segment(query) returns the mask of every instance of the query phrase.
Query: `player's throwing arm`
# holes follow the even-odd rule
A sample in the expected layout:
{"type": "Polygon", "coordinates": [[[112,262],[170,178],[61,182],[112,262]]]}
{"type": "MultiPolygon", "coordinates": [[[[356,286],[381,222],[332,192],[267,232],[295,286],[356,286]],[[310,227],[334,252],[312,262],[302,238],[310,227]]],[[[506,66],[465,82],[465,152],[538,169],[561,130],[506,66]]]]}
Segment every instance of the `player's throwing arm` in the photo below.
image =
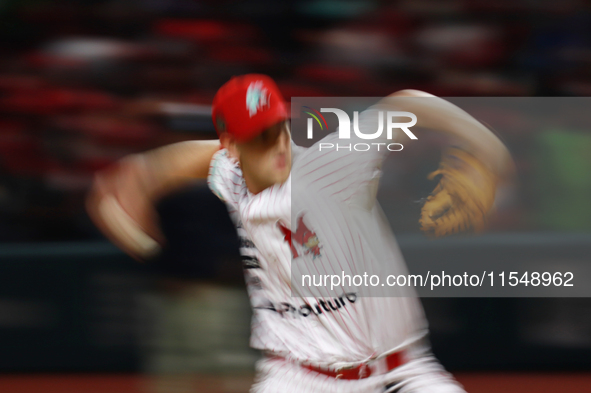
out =
{"type": "Polygon", "coordinates": [[[90,217],[101,231],[114,243],[131,256],[140,260],[148,259],[158,253],[165,240],[159,227],[155,204],[159,198],[197,178],[206,179],[212,155],[220,148],[219,140],[213,141],[190,141],[170,145],[141,154],[126,157],[111,167],[97,173],[86,201],[86,206],[90,217]]]}

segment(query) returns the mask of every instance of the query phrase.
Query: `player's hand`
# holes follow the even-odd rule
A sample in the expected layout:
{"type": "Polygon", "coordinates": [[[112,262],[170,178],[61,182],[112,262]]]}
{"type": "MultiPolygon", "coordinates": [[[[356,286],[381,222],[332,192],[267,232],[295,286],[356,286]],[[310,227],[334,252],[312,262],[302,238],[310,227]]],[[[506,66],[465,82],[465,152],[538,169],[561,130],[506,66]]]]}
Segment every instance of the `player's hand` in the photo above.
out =
{"type": "Polygon", "coordinates": [[[166,241],[159,227],[158,217],[154,204],[154,199],[149,186],[150,173],[144,164],[141,155],[135,155],[123,159],[114,165],[96,174],[93,185],[86,202],[88,213],[100,230],[112,241],[130,255],[139,260],[149,259],[159,253],[161,245],[166,241]]]}
{"type": "Polygon", "coordinates": [[[378,104],[384,108],[409,111],[417,116],[417,126],[442,133],[453,140],[453,144],[461,147],[448,148],[444,152],[439,169],[430,175],[431,180],[440,174],[439,183],[423,205],[419,222],[423,231],[433,237],[443,236],[467,230],[479,231],[484,229],[488,217],[493,207],[497,186],[502,181],[512,181],[515,177],[515,168],[509,151],[500,139],[489,129],[465,111],[450,102],[425,92],[414,90],[402,90],[388,96],[378,104]]]}

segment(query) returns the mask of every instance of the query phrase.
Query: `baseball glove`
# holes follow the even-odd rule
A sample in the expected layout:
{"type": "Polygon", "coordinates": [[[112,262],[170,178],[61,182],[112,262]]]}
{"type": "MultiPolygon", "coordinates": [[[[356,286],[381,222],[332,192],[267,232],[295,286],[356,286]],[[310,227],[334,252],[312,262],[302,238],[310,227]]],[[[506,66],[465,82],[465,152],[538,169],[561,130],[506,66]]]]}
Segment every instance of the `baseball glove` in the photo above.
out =
{"type": "Polygon", "coordinates": [[[431,237],[440,237],[468,230],[476,232],[484,229],[488,214],[492,207],[494,202],[498,176],[484,165],[477,157],[462,149],[455,147],[450,147],[444,153],[439,168],[428,176],[428,180],[433,180],[436,176],[441,175],[438,185],[425,201],[422,207],[420,220],[421,230],[431,237]]]}

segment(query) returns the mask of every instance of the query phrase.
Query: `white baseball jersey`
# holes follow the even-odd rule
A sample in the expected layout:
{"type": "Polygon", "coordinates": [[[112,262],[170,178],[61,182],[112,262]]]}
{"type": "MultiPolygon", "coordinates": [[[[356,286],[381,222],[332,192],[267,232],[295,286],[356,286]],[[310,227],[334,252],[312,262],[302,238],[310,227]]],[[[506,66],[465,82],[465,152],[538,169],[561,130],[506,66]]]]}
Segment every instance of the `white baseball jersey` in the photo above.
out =
{"type": "MultiPolygon", "coordinates": [[[[226,150],[217,151],[211,163],[208,183],[213,192],[227,204],[230,215],[236,226],[240,240],[247,286],[253,309],[251,346],[300,362],[326,367],[352,366],[384,354],[402,349],[423,337],[428,331],[420,301],[406,288],[381,287],[358,288],[344,285],[333,288],[308,286],[304,289],[292,285],[292,262],[294,279],[300,280],[302,274],[345,271],[354,274],[373,273],[387,271],[392,274],[407,274],[404,260],[376,201],[377,184],[381,175],[380,166],[388,151],[383,147],[381,151],[351,152],[346,149],[319,150],[318,144],[306,149],[292,144],[292,170],[289,178],[284,184],[277,184],[255,195],[249,192],[238,164],[230,158],[226,150]],[[395,293],[407,296],[387,296],[395,293]]],[[[320,143],[341,143],[336,132],[324,138],[320,143]]]]}

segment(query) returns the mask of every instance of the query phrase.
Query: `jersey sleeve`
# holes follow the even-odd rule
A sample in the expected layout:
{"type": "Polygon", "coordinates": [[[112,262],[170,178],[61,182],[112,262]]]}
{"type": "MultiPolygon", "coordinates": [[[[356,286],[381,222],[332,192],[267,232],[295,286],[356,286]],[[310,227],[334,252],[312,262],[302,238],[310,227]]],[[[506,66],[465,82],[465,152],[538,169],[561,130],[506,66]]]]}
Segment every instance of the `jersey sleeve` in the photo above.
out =
{"type": "MultiPolygon", "coordinates": [[[[354,124],[351,124],[351,139],[339,139],[339,133],[336,131],[328,135],[309,149],[308,164],[304,166],[302,171],[306,177],[306,183],[321,189],[325,195],[338,200],[353,203],[371,204],[374,199],[380,177],[382,164],[387,155],[392,151],[399,149],[399,145],[390,145],[398,143],[399,135],[394,131],[392,139],[387,139],[386,126],[384,119],[382,135],[373,140],[359,138],[353,130],[354,124]]],[[[378,117],[376,109],[371,108],[359,114],[359,130],[364,134],[376,133],[378,127],[378,117]]]]}
{"type": "Polygon", "coordinates": [[[207,181],[209,187],[214,194],[228,205],[231,214],[233,210],[237,210],[238,203],[238,199],[241,194],[243,186],[243,182],[241,170],[238,164],[230,158],[226,149],[222,149],[215,153],[211,161],[207,181]]]}

